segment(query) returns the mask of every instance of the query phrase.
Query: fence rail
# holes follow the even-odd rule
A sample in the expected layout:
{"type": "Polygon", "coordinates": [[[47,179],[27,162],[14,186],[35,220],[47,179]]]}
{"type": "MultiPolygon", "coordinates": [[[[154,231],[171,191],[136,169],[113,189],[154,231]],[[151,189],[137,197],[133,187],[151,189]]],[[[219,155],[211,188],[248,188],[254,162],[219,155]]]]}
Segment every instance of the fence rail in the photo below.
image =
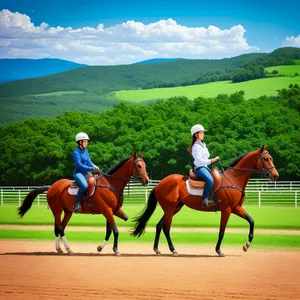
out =
{"type": "MultiPolygon", "coordinates": [[[[270,206],[288,206],[297,208],[299,206],[300,182],[298,181],[285,181],[271,182],[267,179],[250,179],[246,188],[245,204],[254,205],[259,207],[270,206]]],[[[0,186],[0,205],[16,205],[20,206],[23,200],[30,191],[41,186],[0,186]]],[[[124,199],[125,203],[143,203],[147,201],[150,191],[158,184],[159,180],[151,180],[147,187],[143,187],[139,183],[131,181],[124,189],[124,199]]],[[[47,205],[46,194],[39,194],[33,205],[41,206],[39,205],[47,205]]]]}

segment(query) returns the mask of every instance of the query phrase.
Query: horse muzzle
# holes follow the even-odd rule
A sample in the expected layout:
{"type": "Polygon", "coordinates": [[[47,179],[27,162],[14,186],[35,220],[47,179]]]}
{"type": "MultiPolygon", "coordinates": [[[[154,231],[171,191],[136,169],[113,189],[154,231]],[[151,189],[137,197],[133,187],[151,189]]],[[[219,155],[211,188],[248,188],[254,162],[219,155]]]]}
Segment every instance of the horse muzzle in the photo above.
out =
{"type": "Polygon", "coordinates": [[[279,177],[279,175],[276,170],[275,172],[270,171],[268,174],[268,176],[270,180],[271,181],[275,182],[279,177]]]}

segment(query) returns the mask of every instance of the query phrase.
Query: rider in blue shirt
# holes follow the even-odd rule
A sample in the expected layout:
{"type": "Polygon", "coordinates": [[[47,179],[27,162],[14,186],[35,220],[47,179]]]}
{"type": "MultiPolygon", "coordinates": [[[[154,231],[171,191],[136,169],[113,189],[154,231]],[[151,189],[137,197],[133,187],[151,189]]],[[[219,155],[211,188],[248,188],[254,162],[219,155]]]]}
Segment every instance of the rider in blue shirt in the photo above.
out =
{"type": "Polygon", "coordinates": [[[100,171],[99,167],[98,167],[92,163],[88,153],[87,149],[89,138],[86,133],[81,132],[77,134],[75,139],[78,145],[78,147],[74,150],[73,155],[73,159],[75,163],[74,178],[79,186],[79,189],[76,197],[76,201],[73,207],[72,211],[75,213],[81,213],[81,205],[80,203],[82,198],[88,187],[87,180],[88,176],[87,172],[92,171],[100,171]]]}

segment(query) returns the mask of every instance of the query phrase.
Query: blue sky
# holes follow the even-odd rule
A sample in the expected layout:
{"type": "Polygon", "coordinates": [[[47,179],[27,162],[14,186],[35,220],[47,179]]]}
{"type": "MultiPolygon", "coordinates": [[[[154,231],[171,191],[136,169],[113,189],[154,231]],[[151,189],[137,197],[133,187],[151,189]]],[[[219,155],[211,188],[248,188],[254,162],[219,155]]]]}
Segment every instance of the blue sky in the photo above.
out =
{"type": "Polygon", "coordinates": [[[251,52],[270,52],[279,47],[288,46],[300,47],[300,1],[291,0],[279,1],[188,1],[123,1],[117,0],[105,1],[53,0],[48,2],[39,0],[20,1],[0,1],[0,58],[10,58],[23,57],[32,58],[55,57],[93,65],[105,65],[124,64],[157,57],[212,58],[223,58],[251,52]]]}

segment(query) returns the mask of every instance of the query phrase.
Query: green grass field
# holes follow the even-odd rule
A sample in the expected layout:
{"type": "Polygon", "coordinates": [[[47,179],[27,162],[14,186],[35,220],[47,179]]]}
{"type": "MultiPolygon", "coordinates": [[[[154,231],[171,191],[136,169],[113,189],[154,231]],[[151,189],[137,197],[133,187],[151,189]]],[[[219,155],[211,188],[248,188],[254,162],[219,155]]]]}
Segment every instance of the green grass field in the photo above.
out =
{"type": "MultiPolygon", "coordinates": [[[[220,219],[220,212],[215,213],[213,212],[207,213],[195,211],[184,207],[181,212],[174,217],[172,227],[199,228],[214,228],[216,232],[172,232],[172,239],[175,245],[178,243],[203,245],[208,244],[214,245],[218,237],[218,230],[220,219]]],[[[295,208],[259,208],[249,206],[246,210],[251,215],[255,222],[255,229],[300,229],[300,210],[295,208]]],[[[24,225],[49,225],[53,226],[53,216],[50,210],[45,207],[32,207],[21,220],[18,216],[16,206],[0,206],[0,224],[13,225],[13,224],[24,225]]],[[[120,247],[122,242],[130,242],[153,243],[155,234],[152,229],[147,231],[149,227],[153,228],[160,219],[162,215],[162,209],[158,207],[149,221],[145,233],[140,239],[131,237],[128,229],[133,227],[132,219],[143,209],[143,205],[132,204],[123,206],[123,210],[131,217],[127,222],[116,218],[118,227],[127,227],[125,232],[121,231],[119,235],[120,247]]],[[[254,244],[250,247],[259,248],[284,248],[293,250],[300,249],[300,235],[290,234],[268,234],[255,232],[254,244]]],[[[0,228],[0,239],[29,240],[53,240],[53,230],[38,230],[14,229],[0,228]]],[[[104,239],[105,233],[103,229],[99,227],[99,231],[68,231],[68,226],[66,232],[69,242],[89,242],[97,244],[104,239]]],[[[106,221],[102,215],[74,215],[69,223],[69,226],[82,226],[105,227],[106,221]]],[[[226,232],[222,246],[243,246],[247,240],[247,233],[236,233],[226,232]]],[[[227,228],[244,228],[248,230],[249,227],[246,221],[234,215],[231,215],[227,228]]],[[[163,233],[161,236],[161,242],[166,243],[163,233]]]]}
{"type": "MultiPolygon", "coordinates": [[[[248,213],[255,221],[255,228],[266,229],[296,229],[300,230],[300,209],[292,208],[259,208],[250,206],[245,207],[248,213]]],[[[46,206],[40,207],[32,207],[21,220],[17,214],[17,206],[0,206],[0,224],[39,225],[53,225],[53,217],[52,213],[46,206]]],[[[173,219],[172,227],[199,228],[219,228],[221,212],[200,212],[184,207],[173,219]]],[[[69,223],[70,226],[105,226],[107,220],[101,215],[73,215],[69,223]]],[[[126,222],[116,217],[117,226],[121,227],[133,227],[132,219],[144,208],[143,204],[128,204],[123,206],[124,212],[129,216],[129,220],[126,222]]],[[[228,223],[228,228],[248,228],[248,223],[244,220],[232,214],[228,223]]],[[[158,205],[147,226],[154,227],[158,222],[163,214],[161,209],[158,205]]]]}
{"type": "MultiPolygon", "coordinates": [[[[278,89],[287,88],[291,84],[300,84],[300,76],[296,77],[277,77],[254,80],[238,83],[234,83],[227,81],[216,82],[205,84],[182,87],[166,88],[160,88],[145,90],[123,90],[114,92],[109,94],[111,98],[117,100],[138,102],[157,99],[165,99],[178,96],[184,96],[190,99],[194,99],[200,96],[205,97],[214,97],[220,94],[231,94],[238,91],[243,90],[245,91],[245,99],[256,98],[265,95],[269,96],[276,95],[278,89]]],[[[290,68],[295,66],[286,66],[290,68]]]]}
{"type": "MultiPolygon", "coordinates": [[[[270,235],[262,234],[255,234],[251,248],[284,248],[292,250],[299,249],[300,247],[300,235],[284,235],[274,234],[270,235]]],[[[189,244],[196,244],[201,245],[210,244],[213,248],[216,243],[218,236],[218,232],[217,228],[215,233],[207,233],[187,232],[183,233],[175,232],[171,233],[172,238],[175,248],[177,243],[189,244]]],[[[44,240],[54,240],[54,236],[52,231],[46,230],[39,231],[37,230],[32,230],[28,231],[24,230],[0,229],[0,239],[27,240],[35,240],[39,241],[44,240]]],[[[66,229],[66,233],[68,240],[71,244],[75,242],[84,242],[95,243],[96,246],[104,239],[105,233],[101,231],[97,232],[68,232],[66,229]]],[[[122,243],[127,242],[153,243],[155,234],[155,232],[147,232],[139,238],[134,238],[130,236],[129,232],[120,232],[119,236],[120,248],[122,247],[122,243]]],[[[238,246],[242,247],[247,241],[247,234],[233,233],[225,233],[225,235],[222,243],[222,247],[234,246],[238,246]]],[[[166,239],[162,233],[160,242],[166,244],[166,239]]],[[[111,236],[110,245],[113,239],[111,236]]]]}

